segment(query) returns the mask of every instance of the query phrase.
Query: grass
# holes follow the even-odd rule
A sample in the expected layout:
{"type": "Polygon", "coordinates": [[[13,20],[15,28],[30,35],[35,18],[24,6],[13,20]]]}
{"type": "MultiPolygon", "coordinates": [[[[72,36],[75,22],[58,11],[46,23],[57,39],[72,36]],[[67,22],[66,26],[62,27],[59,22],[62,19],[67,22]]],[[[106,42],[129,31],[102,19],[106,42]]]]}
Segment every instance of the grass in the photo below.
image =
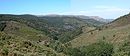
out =
{"type": "Polygon", "coordinates": [[[16,56],[14,55],[23,56],[48,56],[46,55],[50,56],[54,56],[54,55],[58,56],[62,56],[65,54],[61,53],[58,53],[52,49],[41,44],[37,43],[38,42],[28,40],[23,37],[19,36],[11,35],[11,36],[3,32],[0,32],[0,56],[4,56],[2,55],[7,56],[12,56],[10,55],[16,56]]]}
{"type": "Polygon", "coordinates": [[[49,39],[45,34],[40,31],[39,31],[27,26],[28,25],[22,24],[14,21],[10,21],[6,23],[8,24],[7,25],[3,32],[0,32],[0,56],[4,55],[5,56],[13,55],[24,56],[56,56],[54,55],[59,56],[65,56],[65,54],[61,53],[57,53],[56,51],[51,48],[45,46],[45,45],[38,43],[38,40],[42,40],[43,41],[49,39]]]}
{"type": "Polygon", "coordinates": [[[96,42],[100,40],[104,40],[108,42],[110,42],[116,45],[117,45],[125,40],[130,33],[130,29],[129,31],[130,27],[130,24],[125,26],[119,27],[118,27],[111,29],[112,28],[99,31],[97,30],[87,33],[84,33],[88,31],[86,31],[77,38],[71,41],[72,46],[75,47],[86,46],[92,43],[96,42]]]}
{"type": "Polygon", "coordinates": [[[13,34],[14,35],[20,36],[30,40],[37,41],[40,39],[41,40],[46,40],[48,38],[45,34],[40,31],[39,31],[27,26],[27,25],[19,23],[14,21],[10,21],[9,23],[8,21],[6,28],[4,29],[4,33],[5,32],[11,35],[13,34]]]}

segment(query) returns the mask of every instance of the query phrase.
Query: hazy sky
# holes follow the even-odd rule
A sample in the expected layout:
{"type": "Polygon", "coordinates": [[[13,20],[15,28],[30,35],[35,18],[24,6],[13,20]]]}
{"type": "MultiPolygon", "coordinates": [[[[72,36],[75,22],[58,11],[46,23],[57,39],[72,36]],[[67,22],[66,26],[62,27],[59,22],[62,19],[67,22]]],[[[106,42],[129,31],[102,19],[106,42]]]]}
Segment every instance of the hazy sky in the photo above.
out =
{"type": "Polygon", "coordinates": [[[94,16],[99,16],[107,19],[111,19],[116,18],[122,15],[126,14],[130,12],[130,0],[0,0],[0,14],[31,14],[38,15],[53,14],[59,14],[72,15],[70,14],[75,15],[79,15],[94,16]]]}

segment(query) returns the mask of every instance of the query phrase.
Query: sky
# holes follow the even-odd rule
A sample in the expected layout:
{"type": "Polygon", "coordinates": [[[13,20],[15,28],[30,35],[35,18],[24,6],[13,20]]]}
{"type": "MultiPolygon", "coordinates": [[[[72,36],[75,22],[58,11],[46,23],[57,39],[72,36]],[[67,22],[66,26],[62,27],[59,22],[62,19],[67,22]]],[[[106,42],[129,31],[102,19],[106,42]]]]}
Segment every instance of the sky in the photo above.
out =
{"type": "Polygon", "coordinates": [[[94,16],[98,16],[102,17],[106,19],[115,19],[121,16],[129,13],[130,11],[130,0],[0,0],[0,14],[26,14],[41,15],[53,14],[68,15],[79,15],[94,16]]]}

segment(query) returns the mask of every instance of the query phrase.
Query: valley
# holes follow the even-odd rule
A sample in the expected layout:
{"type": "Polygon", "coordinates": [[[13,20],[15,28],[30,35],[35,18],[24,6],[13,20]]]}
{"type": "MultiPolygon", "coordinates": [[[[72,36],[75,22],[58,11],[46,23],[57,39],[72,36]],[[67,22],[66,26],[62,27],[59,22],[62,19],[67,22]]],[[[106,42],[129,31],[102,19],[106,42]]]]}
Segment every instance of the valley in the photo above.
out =
{"type": "Polygon", "coordinates": [[[111,19],[109,20],[108,21],[100,17],[96,16],[88,16],[78,15],[80,16],[72,15],[49,15],[39,16],[27,14],[23,15],[4,14],[0,14],[0,56],[129,56],[130,54],[129,46],[130,44],[130,40],[129,42],[130,36],[130,14],[125,15],[120,17],[115,20],[111,21],[111,19]]]}

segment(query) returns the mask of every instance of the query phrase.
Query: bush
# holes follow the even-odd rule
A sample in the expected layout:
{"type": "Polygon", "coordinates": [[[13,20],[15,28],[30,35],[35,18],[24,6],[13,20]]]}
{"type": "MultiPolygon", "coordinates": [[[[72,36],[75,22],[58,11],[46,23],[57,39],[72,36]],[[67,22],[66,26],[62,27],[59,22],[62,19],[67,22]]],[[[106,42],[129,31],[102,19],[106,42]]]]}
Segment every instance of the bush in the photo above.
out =
{"type": "Polygon", "coordinates": [[[63,52],[64,47],[61,45],[63,44],[58,41],[52,41],[50,45],[51,49],[52,48],[59,53],[62,52],[63,52]]]}
{"type": "Polygon", "coordinates": [[[125,42],[120,45],[122,46],[119,46],[119,50],[118,48],[117,52],[114,53],[113,56],[130,56],[130,43],[129,38],[130,40],[130,35],[129,35],[127,40],[123,41],[125,42]]]}
{"type": "Polygon", "coordinates": [[[64,51],[65,54],[72,56],[85,56],[85,53],[78,49],[77,48],[73,48],[69,47],[70,48],[66,48],[64,51]]]}
{"type": "Polygon", "coordinates": [[[112,56],[113,52],[113,45],[102,41],[100,41],[100,42],[92,44],[82,48],[82,52],[83,51],[86,53],[85,56],[112,56]]]}
{"type": "Polygon", "coordinates": [[[3,48],[3,55],[8,55],[9,51],[7,48],[3,48]]]}
{"type": "Polygon", "coordinates": [[[6,23],[4,22],[0,22],[0,31],[3,31],[6,26],[6,23]]]}

